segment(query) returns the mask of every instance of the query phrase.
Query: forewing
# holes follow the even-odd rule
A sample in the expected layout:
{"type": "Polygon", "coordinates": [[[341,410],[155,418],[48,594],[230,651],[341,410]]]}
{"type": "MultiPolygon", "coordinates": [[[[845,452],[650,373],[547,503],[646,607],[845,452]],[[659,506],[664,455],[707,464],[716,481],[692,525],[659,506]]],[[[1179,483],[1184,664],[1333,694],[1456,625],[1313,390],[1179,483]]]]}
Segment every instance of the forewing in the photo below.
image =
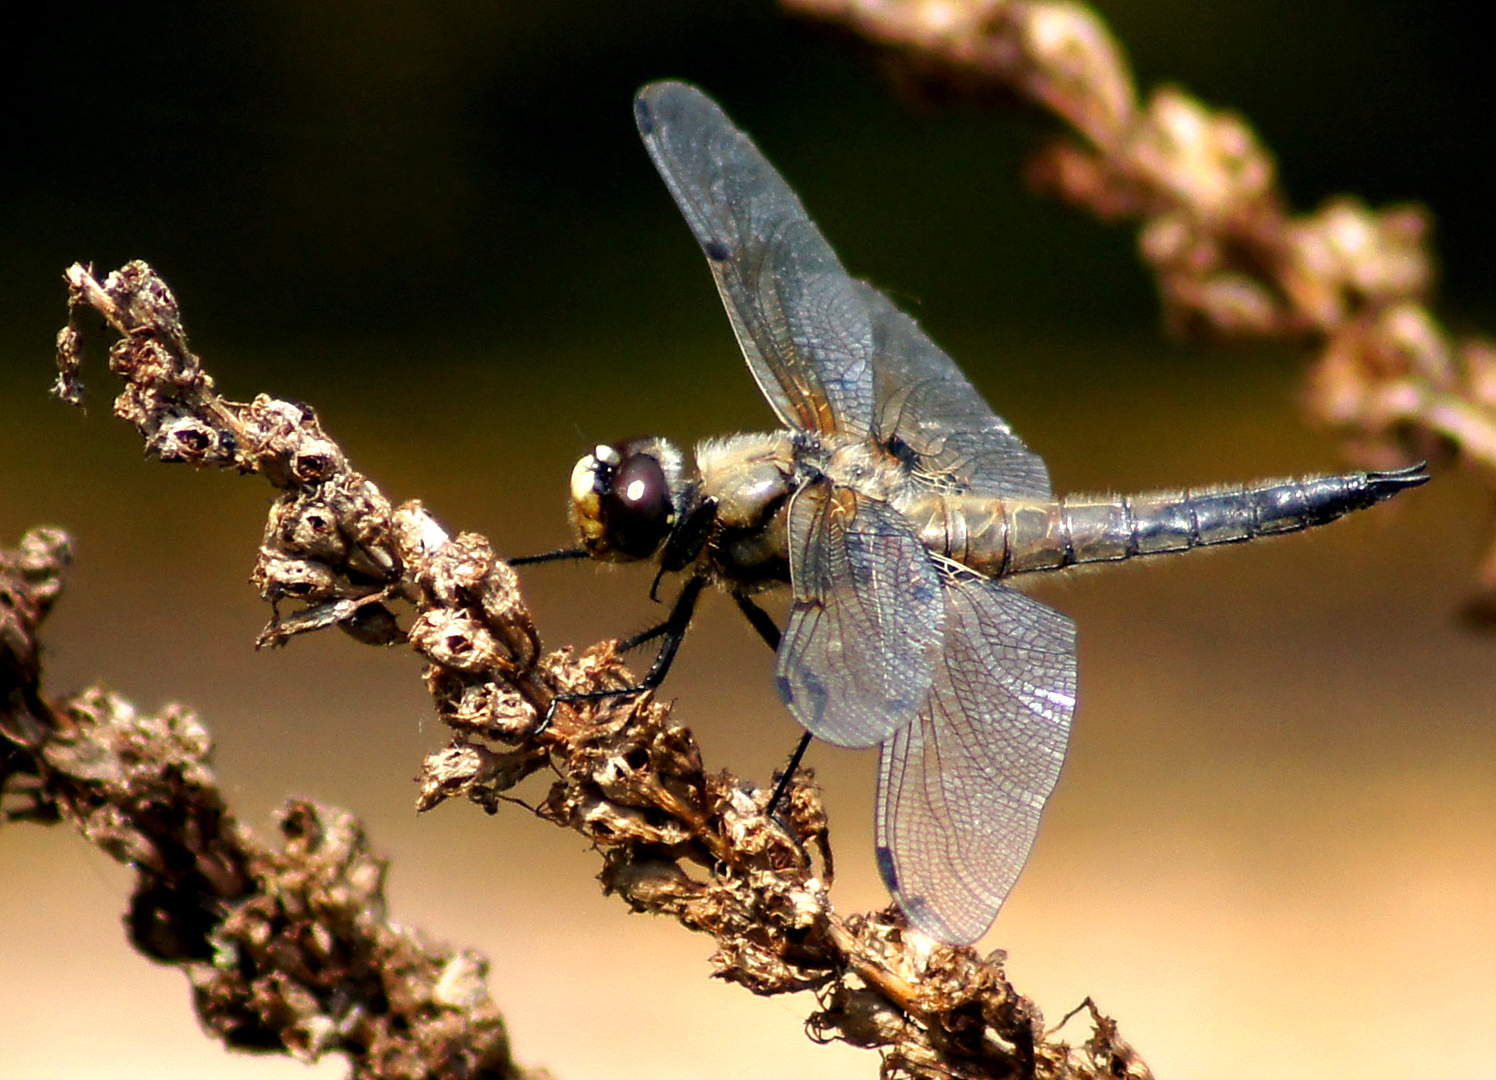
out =
{"type": "Polygon", "coordinates": [[[785,425],[814,432],[867,435],[873,420],[872,325],[862,285],[849,276],[791,188],[745,134],[701,90],[675,81],[647,85],[636,98],[636,120],[647,150],[706,255],[740,345],[757,384],[785,425]]]}
{"type": "Polygon", "coordinates": [[[874,376],[874,436],[885,445],[895,437],[916,453],[920,472],[952,477],[971,493],[995,497],[1045,499],[1052,494],[1046,466],[991,409],[949,356],[936,346],[913,319],[897,309],[885,295],[865,283],[858,283],[873,330],[874,376]]]}
{"type": "Polygon", "coordinates": [[[963,573],[945,580],[945,648],[936,668],[928,704],[915,722],[897,732],[882,748],[877,799],[878,863],[886,884],[913,924],[936,939],[955,944],[972,943],[987,930],[1027,860],[1045,803],[1059,777],[1075,704],[1076,674],[1073,622],[1037,601],[978,576],[963,573]]]}
{"type": "Polygon", "coordinates": [[[880,743],[911,722],[929,695],[946,615],[939,575],[908,521],[886,504],[824,481],[808,485],[795,494],[788,511],[792,605],[776,658],[776,682],[783,699],[797,719],[815,736],[839,746],[861,747],[880,743]]]}

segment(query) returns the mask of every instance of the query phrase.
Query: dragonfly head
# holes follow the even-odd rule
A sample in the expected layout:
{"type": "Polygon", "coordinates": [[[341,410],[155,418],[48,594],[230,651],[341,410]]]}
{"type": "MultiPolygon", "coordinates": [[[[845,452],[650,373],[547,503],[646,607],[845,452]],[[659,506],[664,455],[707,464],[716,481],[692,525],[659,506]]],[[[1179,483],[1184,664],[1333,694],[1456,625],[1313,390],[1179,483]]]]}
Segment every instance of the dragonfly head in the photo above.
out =
{"type": "Polygon", "coordinates": [[[676,497],[681,484],[682,455],[670,442],[654,438],[638,438],[612,444],[600,444],[576,463],[571,478],[572,516],[581,544],[593,558],[609,561],[630,561],[654,557],[676,521],[676,497]]]}

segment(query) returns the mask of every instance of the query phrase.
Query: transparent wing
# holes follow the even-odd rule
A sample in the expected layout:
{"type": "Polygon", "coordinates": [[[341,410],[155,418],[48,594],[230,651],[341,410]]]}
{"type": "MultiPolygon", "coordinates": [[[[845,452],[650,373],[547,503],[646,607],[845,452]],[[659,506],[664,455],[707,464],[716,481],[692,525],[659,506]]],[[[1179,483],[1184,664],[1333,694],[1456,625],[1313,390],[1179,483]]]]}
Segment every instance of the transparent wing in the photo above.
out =
{"type": "Polygon", "coordinates": [[[1045,803],[1059,777],[1075,704],[1076,680],[1074,626],[1069,619],[1034,600],[982,577],[962,572],[945,580],[945,647],[936,669],[928,704],[915,722],[897,732],[882,748],[877,797],[877,847],[879,867],[888,888],[917,928],[952,945],[971,943],[988,929],[1027,859],[1045,803]]]}
{"type": "Polygon", "coordinates": [[[776,657],[776,684],[791,713],[814,735],[835,745],[858,747],[879,743],[910,723],[928,698],[947,614],[938,572],[907,521],[888,505],[822,481],[802,488],[793,498],[788,515],[792,607],[776,657]]]}
{"type": "Polygon", "coordinates": [[[924,332],[914,320],[896,308],[885,295],[864,283],[858,283],[873,331],[875,417],[872,435],[886,447],[895,437],[916,454],[916,469],[925,473],[955,478],[969,493],[1000,498],[1048,499],[1052,494],[1046,466],[991,409],[951,359],[924,332]]]}
{"type": "Polygon", "coordinates": [[[716,104],[693,86],[665,81],[646,86],[636,100],[636,118],[648,151],[706,255],[742,350],[761,390],[785,425],[822,433],[872,434],[888,449],[895,437],[915,453],[919,471],[955,478],[970,492],[1001,497],[1046,498],[1051,492],[1045,466],[987,405],[950,359],[881,292],[849,276],[789,185],[716,104]]]}
{"type": "Polygon", "coordinates": [[[759,387],[786,426],[822,433],[841,432],[864,436],[872,427],[872,332],[867,309],[858,283],[847,275],[836,255],[783,178],[712,100],[686,83],[663,82],[646,85],[636,99],[636,120],[647,150],[706,255],[740,345],[759,387]]]}

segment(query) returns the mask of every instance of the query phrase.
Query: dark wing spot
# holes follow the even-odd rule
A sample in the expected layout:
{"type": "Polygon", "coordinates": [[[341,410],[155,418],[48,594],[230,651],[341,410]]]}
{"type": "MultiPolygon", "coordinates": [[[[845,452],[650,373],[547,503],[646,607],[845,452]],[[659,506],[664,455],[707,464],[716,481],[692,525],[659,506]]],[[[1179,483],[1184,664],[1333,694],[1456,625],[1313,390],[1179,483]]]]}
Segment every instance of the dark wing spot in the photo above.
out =
{"type": "Polygon", "coordinates": [[[937,927],[942,925],[942,921],[935,913],[934,908],[925,896],[898,895],[897,899],[907,915],[909,922],[917,927],[937,927]]]}
{"type": "Polygon", "coordinates": [[[913,470],[918,462],[917,455],[914,449],[898,435],[891,435],[883,443],[884,450],[901,463],[906,470],[913,470]]]}
{"type": "Polygon", "coordinates": [[[710,240],[703,243],[703,248],[708,258],[713,261],[718,262],[726,261],[730,257],[730,253],[725,244],[715,240],[710,240]]]}
{"type": "Polygon", "coordinates": [[[910,923],[917,926],[939,925],[940,921],[934,914],[934,910],[927,897],[906,895],[901,887],[890,848],[879,846],[875,850],[875,858],[878,869],[887,889],[904,911],[910,923]]]}
{"type": "Polygon", "coordinates": [[[933,602],[940,588],[938,576],[934,577],[927,577],[922,575],[916,579],[911,591],[913,598],[923,604],[933,602]]]}
{"type": "MultiPolygon", "coordinates": [[[[818,724],[825,715],[829,701],[829,695],[826,685],[814,672],[801,668],[798,673],[799,682],[806,692],[812,721],[805,726],[812,727],[818,724]]],[[[787,706],[792,706],[797,700],[794,684],[789,676],[776,676],[775,683],[781,698],[787,706]]]]}
{"type": "Polygon", "coordinates": [[[655,130],[655,123],[648,103],[641,94],[634,102],[637,127],[643,136],[651,136],[655,130]]]}

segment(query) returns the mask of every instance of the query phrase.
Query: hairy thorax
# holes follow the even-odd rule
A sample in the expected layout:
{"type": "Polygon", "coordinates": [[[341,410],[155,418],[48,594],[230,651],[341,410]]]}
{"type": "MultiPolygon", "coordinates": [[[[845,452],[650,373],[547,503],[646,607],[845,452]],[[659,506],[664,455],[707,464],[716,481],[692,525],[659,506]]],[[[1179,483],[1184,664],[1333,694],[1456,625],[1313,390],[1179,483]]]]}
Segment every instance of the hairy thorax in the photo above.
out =
{"type": "Polygon", "coordinates": [[[795,440],[788,431],[757,434],[744,434],[704,441],[696,447],[700,497],[716,502],[716,522],[711,541],[703,554],[716,574],[744,588],[757,589],[788,581],[787,513],[790,497],[798,485],[795,462],[795,440]]]}

